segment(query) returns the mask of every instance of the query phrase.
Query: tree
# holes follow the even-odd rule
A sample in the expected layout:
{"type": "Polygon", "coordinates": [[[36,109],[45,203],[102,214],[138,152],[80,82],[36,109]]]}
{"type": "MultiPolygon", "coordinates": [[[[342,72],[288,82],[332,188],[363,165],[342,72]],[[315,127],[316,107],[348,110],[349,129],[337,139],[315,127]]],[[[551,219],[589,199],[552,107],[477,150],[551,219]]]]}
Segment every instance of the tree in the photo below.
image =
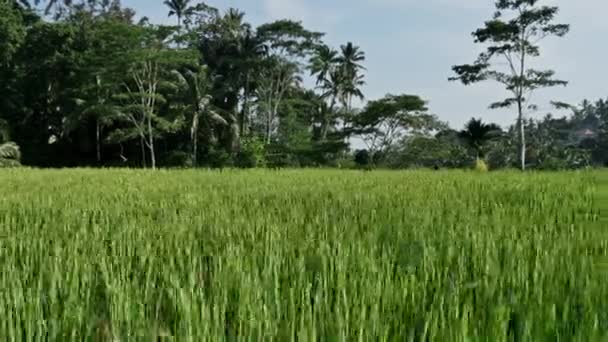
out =
{"type": "MultiPolygon", "coordinates": [[[[121,92],[121,85],[131,66],[129,56],[140,42],[141,32],[127,21],[126,23],[121,17],[107,16],[108,11],[98,16],[92,16],[88,12],[70,19],[78,23],[80,30],[79,37],[84,48],[81,54],[80,83],[74,92],[76,105],[73,111],[67,115],[65,122],[66,133],[71,133],[88,125],[89,121],[94,121],[95,131],[95,147],[96,161],[99,166],[102,162],[102,153],[104,129],[111,126],[117,117],[120,109],[112,99],[112,94],[121,92]],[[113,63],[108,63],[109,59],[113,63]]],[[[112,11],[120,12],[120,8],[116,8],[112,11]]]]}
{"type": "Polygon", "coordinates": [[[21,13],[12,6],[10,2],[0,1],[0,13],[3,13],[0,17],[0,66],[6,66],[10,62],[25,38],[26,32],[21,13]]]}
{"type": "Polygon", "coordinates": [[[263,66],[263,58],[266,54],[266,50],[262,40],[252,31],[250,27],[246,27],[244,33],[240,38],[238,42],[238,63],[237,68],[241,77],[239,83],[243,89],[242,94],[242,104],[239,119],[239,132],[242,137],[249,133],[251,116],[251,102],[259,82],[259,77],[256,77],[255,73],[261,71],[263,66]]]}
{"type": "Polygon", "coordinates": [[[329,76],[337,69],[340,61],[338,57],[338,52],[335,50],[324,44],[315,49],[314,55],[311,58],[309,62],[310,64],[309,68],[311,76],[316,76],[316,85],[321,86],[325,84],[328,80],[329,76]]]}
{"type": "Polygon", "coordinates": [[[322,45],[316,49],[314,54],[310,61],[309,69],[312,76],[316,76],[316,80],[317,88],[322,89],[322,98],[329,99],[329,106],[321,111],[320,141],[326,140],[330,125],[335,118],[335,107],[337,99],[341,95],[343,86],[342,77],[340,70],[338,52],[326,45],[322,45]]]}
{"type": "Polygon", "coordinates": [[[362,112],[354,118],[352,133],[361,138],[367,146],[373,158],[375,154],[386,154],[395,143],[407,134],[416,133],[425,133],[443,127],[443,124],[439,122],[435,116],[427,112],[426,102],[416,95],[390,95],[390,94],[381,99],[369,102],[362,112]]]}
{"type": "Polygon", "coordinates": [[[208,142],[212,140],[213,130],[213,125],[216,124],[227,126],[228,122],[219,114],[210,108],[211,97],[208,93],[209,83],[206,75],[206,71],[202,66],[197,66],[191,69],[189,68],[182,70],[175,70],[174,74],[177,78],[179,85],[184,89],[185,97],[184,101],[185,105],[185,109],[190,115],[191,162],[195,168],[198,164],[198,137],[200,132],[201,122],[208,142]]]}
{"type": "Polygon", "coordinates": [[[352,99],[355,97],[362,99],[364,98],[361,88],[365,83],[361,71],[366,69],[360,64],[365,60],[365,54],[356,46],[349,42],[341,46],[340,53],[323,44],[317,47],[313,56],[310,60],[309,68],[312,76],[316,75],[317,86],[322,92],[322,97],[329,101],[329,106],[322,112],[325,114],[322,119],[320,139],[323,143],[327,138],[327,135],[331,126],[337,123],[341,117],[344,128],[352,113],[352,99]],[[341,111],[337,112],[335,106],[338,101],[342,106],[341,111]]]}
{"type": "Polygon", "coordinates": [[[182,125],[181,117],[170,118],[159,115],[158,108],[167,102],[166,97],[163,93],[163,88],[174,87],[168,80],[169,70],[173,70],[172,66],[183,61],[180,55],[176,55],[165,47],[164,42],[171,32],[164,27],[144,27],[141,31],[141,43],[142,49],[135,51],[131,56],[133,63],[128,74],[129,80],[124,83],[124,92],[115,97],[122,102],[122,107],[119,113],[118,118],[128,122],[132,125],[133,131],[120,130],[114,131],[111,140],[120,141],[130,140],[135,137],[139,137],[142,149],[142,158],[145,164],[145,147],[149,152],[152,169],[156,168],[156,156],[155,139],[164,133],[176,131],[182,125]]]}
{"type": "Polygon", "coordinates": [[[530,103],[531,95],[537,89],[562,85],[568,85],[565,81],[554,79],[555,72],[551,70],[540,70],[529,68],[530,60],[540,55],[540,48],[537,43],[547,37],[552,36],[563,37],[569,30],[569,25],[552,23],[558,11],[558,7],[544,6],[538,5],[539,0],[497,0],[496,5],[497,11],[492,19],[486,22],[484,27],[477,30],[473,33],[476,43],[489,45],[473,64],[457,65],[452,68],[457,76],[449,78],[452,81],[457,80],[466,85],[487,80],[492,80],[503,84],[511,96],[502,101],[492,104],[490,108],[509,108],[517,105],[521,167],[524,171],[526,167],[526,144],[524,118],[527,110],[533,110],[537,107],[530,103]],[[496,59],[502,59],[507,62],[508,68],[502,71],[492,66],[496,59]]]}
{"type": "Polygon", "coordinates": [[[361,64],[365,59],[365,53],[357,46],[350,42],[349,42],[341,47],[341,54],[338,58],[338,62],[340,66],[341,79],[342,83],[341,100],[348,113],[352,110],[352,98],[357,97],[363,99],[364,97],[360,88],[365,84],[361,71],[366,69],[361,64]]]}
{"type": "Polygon", "coordinates": [[[186,13],[189,7],[191,0],[166,0],[163,2],[169,9],[168,17],[175,15],[177,18],[177,26],[181,31],[182,22],[182,18],[188,13],[186,13]]]}
{"type": "Polygon", "coordinates": [[[289,88],[298,87],[301,80],[302,60],[311,54],[319,44],[322,34],[306,30],[300,23],[287,20],[281,20],[262,25],[257,28],[257,34],[266,51],[257,91],[259,107],[263,111],[264,123],[264,133],[267,144],[272,143],[272,136],[276,129],[279,109],[289,88]]]}
{"type": "Polygon", "coordinates": [[[279,57],[277,57],[267,60],[267,65],[261,75],[261,79],[259,83],[257,91],[258,95],[258,105],[262,112],[265,140],[267,144],[271,144],[273,135],[276,131],[279,109],[286,94],[290,88],[298,86],[302,79],[297,75],[298,70],[297,65],[279,57]]]}
{"type": "Polygon", "coordinates": [[[68,23],[63,22],[57,23],[37,22],[28,28],[28,32],[24,42],[15,58],[15,69],[19,78],[17,86],[19,90],[19,97],[12,97],[20,101],[14,107],[19,111],[14,114],[20,113],[21,118],[6,118],[11,122],[15,138],[26,155],[36,158],[38,163],[49,165],[54,164],[57,160],[52,157],[62,155],[61,147],[66,139],[64,121],[67,113],[75,103],[75,88],[79,86],[80,50],[76,45],[76,30],[68,23]]]}
{"type": "MultiPolygon", "coordinates": [[[[62,1],[63,5],[68,6],[72,5],[72,0],[48,0],[47,1],[43,0],[33,0],[33,4],[37,6],[38,5],[42,3],[46,2],[47,4],[45,8],[45,14],[49,14],[53,8],[53,7],[58,5],[62,1]]],[[[22,5],[28,8],[30,8],[32,4],[32,0],[18,0],[22,5]]]]}
{"type": "Polygon", "coordinates": [[[458,133],[458,137],[463,141],[475,152],[476,160],[484,157],[484,148],[487,142],[501,135],[502,131],[498,125],[490,123],[490,124],[482,123],[484,122],[480,119],[473,118],[467,122],[464,129],[458,133]]]}
{"type": "Polygon", "coordinates": [[[235,153],[240,144],[241,128],[245,126],[239,120],[238,110],[241,91],[246,88],[246,100],[247,104],[245,110],[241,112],[241,119],[246,120],[245,116],[248,112],[248,102],[251,94],[249,78],[247,75],[251,75],[253,64],[249,59],[245,64],[241,54],[243,39],[251,29],[249,24],[244,22],[244,13],[232,8],[222,15],[218,12],[206,8],[203,20],[199,23],[200,41],[197,46],[208,69],[208,76],[211,82],[210,93],[212,97],[211,104],[226,121],[229,125],[218,128],[218,136],[221,146],[230,154],[235,153]]]}
{"type": "Polygon", "coordinates": [[[418,167],[433,168],[437,167],[446,168],[459,168],[471,163],[466,150],[458,141],[457,132],[449,129],[438,132],[435,136],[427,135],[413,135],[405,138],[393,152],[386,156],[388,166],[395,168],[414,167],[418,167]]]}

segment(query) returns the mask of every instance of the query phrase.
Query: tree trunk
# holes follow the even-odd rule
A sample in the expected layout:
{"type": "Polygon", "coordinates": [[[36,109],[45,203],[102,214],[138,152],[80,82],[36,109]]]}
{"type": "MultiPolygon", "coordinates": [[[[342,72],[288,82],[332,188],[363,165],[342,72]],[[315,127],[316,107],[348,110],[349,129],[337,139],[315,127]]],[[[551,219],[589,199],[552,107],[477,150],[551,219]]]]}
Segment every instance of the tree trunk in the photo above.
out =
{"type": "Polygon", "coordinates": [[[326,140],[329,128],[329,115],[332,115],[336,100],[335,97],[332,97],[332,100],[327,113],[323,116],[322,128],[321,137],[321,141],[325,141],[326,140]]]}
{"type": "Polygon", "coordinates": [[[244,90],[244,96],[243,107],[241,112],[239,126],[240,136],[244,136],[246,135],[245,128],[246,122],[250,121],[249,120],[249,72],[247,72],[244,90]]]}
{"type": "Polygon", "coordinates": [[[526,148],[525,129],[525,125],[523,117],[523,110],[521,100],[518,100],[518,114],[519,136],[521,171],[526,171],[526,148]]]}
{"type": "Polygon", "coordinates": [[[100,164],[101,162],[101,127],[99,118],[97,118],[96,121],[96,153],[97,163],[100,164]]]}
{"type": "Polygon", "coordinates": [[[198,142],[198,138],[199,116],[199,112],[198,112],[194,114],[191,130],[192,152],[192,163],[193,167],[197,167],[198,142]]]}
{"type": "Polygon", "coordinates": [[[148,116],[148,126],[149,142],[149,146],[151,161],[151,166],[153,170],[156,169],[156,160],[155,156],[154,139],[152,127],[151,116],[148,116]]]}
{"type": "MultiPolygon", "coordinates": [[[[523,171],[527,170],[526,169],[526,149],[525,130],[523,114],[524,86],[521,82],[525,77],[526,53],[526,44],[520,44],[520,51],[521,57],[520,57],[519,90],[517,96],[518,112],[518,116],[520,135],[519,133],[520,147],[521,169],[523,171]]],[[[524,27],[521,31],[521,40],[522,42],[526,41],[526,28],[524,27]]]]}
{"type": "Polygon", "coordinates": [[[140,142],[142,157],[142,165],[144,169],[147,168],[146,151],[146,146],[145,141],[143,136],[140,137],[140,142]]]}
{"type": "MultiPolygon", "coordinates": [[[[178,30],[178,35],[181,34],[181,15],[179,15],[177,16],[178,30]]],[[[178,49],[181,48],[181,42],[178,41],[177,43],[177,47],[178,49]]]]}
{"type": "Polygon", "coordinates": [[[266,129],[266,143],[268,146],[271,142],[271,127],[272,115],[271,111],[269,111],[267,116],[266,129]]]}

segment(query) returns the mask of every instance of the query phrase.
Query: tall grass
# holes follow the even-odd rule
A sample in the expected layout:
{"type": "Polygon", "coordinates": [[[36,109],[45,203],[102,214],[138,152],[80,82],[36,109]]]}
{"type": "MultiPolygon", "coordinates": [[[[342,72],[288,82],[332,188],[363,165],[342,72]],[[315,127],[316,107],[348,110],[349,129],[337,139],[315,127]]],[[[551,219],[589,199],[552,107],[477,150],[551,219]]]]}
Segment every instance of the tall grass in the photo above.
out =
{"type": "Polygon", "coordinates": [[[608,247],[594,199],[597,191],[590,173],[523,174],[515,172],[491,173],[455,172],[231,171],[226,172],[94,170],[1,170],[0,175],[0,336],[1,340],[123,341],[172,335],[178,341],[265,340],[390,340],[477,341],[606,340],[608,336],[608,275],[598,267],[597,259],[608,254],[608,247]]]}

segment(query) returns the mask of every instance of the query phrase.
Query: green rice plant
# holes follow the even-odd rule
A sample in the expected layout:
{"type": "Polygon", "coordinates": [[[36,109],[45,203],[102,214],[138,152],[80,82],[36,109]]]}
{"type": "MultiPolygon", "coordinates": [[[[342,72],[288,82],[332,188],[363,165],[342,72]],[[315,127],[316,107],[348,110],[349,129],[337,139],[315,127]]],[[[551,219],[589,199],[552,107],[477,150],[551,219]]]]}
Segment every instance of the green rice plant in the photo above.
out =
{"type": "Polygon", "coordinates": [[[235,171],[52,170],[2,169],[0,175],[0,338],[4,340],[99,341],[155,340],[168,336],[180,341],[273,340],[541,341],[546,340],[601,341],[608,339],[608,276],[599,270],[608,253],[607,235],[599,207],[601,194],[608,194],[608,187],[599,185],[604,172],[527,173],[515,172],[476,173],[463,171],[366,172],[329,170],[235,171]]]}

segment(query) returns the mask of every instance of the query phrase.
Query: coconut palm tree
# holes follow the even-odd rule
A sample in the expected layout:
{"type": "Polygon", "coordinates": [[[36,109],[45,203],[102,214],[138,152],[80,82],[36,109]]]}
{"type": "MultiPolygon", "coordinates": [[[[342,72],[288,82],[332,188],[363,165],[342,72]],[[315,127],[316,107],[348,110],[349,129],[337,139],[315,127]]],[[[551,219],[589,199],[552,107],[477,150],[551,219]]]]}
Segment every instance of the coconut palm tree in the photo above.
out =
{"type": "Polygon", "coordinates": [[[329,99],[329,106],[322,111],[321,126],[321,132],[320,137],[323,142],[326,139],[329,129],[332,114],[333,114],[337,99],[341,96],[343,87],[343,75],[340,68],[338,52],[325,45],[323,45],[316,50],[314,55],[310,60],[310,64],[309,69],[312,76],[316,76],[317,87],[323,91],[322,98],[329,99]]]}
{"type": "Polygon", "coordinates": [[[244,25],[242,34],[238,42],[237,64],[238,73],[240,77],[239,86],[243,89],[242,102],[242,108],[238,119],[240,135],[243,136],[249,131],[250,111],[250,101],[257,85],[257,80],[254,73],[259,70],[263,56],[267,54],[267,49],[262,40],[254,33],[250,27],[244,25]]]}
{"type": "Polygon", "coordinates": [[[223,22],[231,37],[235,39],[238,39],[248,27],[249,25],[244,22],[245,12],[235,8],[229,8],[225,13],[223,18],[223,22]]]}
{"type": "Polygon", "coordinates": [[[175,15],[177,18],[177,26],[181,31],[182,19],[187,13],[191,0],[165,0],[164,3],[169,9],[168,17],[175,15]]]}
{"type": "Polygon", "coordinates": [[[338,56],[338,51],[331,49],[328,45],[323,45],[316,49],[315,53],[310,60],[310,64],[309,69],[312,76],[316,76],[316,82],[317,86],[322,85],[327,82],[329,76],[333,71],[337,69],[339,61],[338,56]]]}
{"type": "Polygon", "coordinates": [[[365,53],[357,46],[350,42],[341,46],[341,54],[338,58],[342,75],[342,81],[343,83],[341,101],[348,112],[350,112],[352,108],[352,101],[353,97],[363,98],[363,95],[361,91],[361,86],[365,84],[361,75],[361,71],[365,69],[361,63],[365,60],[365,53]]]}
{"type": "Polygon", "coordinates": [[[466,144],[476,152],[476,161],[484,157],[484,146],[489,141],[500,136],[502,132],[501,128],[497,125],[492,123],[488,124],[485,123],[480,119],[473,118],[467,122],[464,129],[458,133],[458,137],[466,144]]]}
{"type": "Polygon", "coordinates": [[[191,114],[191,125],[190,129],[191,147],[191,158],[193,167],[197,167],[198,145],[198,140],[199,132],[202,126],[204,131],[205,137],[209,142],[215,139],[213,129],[213,125],[229,126],[229,122],[211,108],[210,102],[211,98],[207,91],[209,86],[209,82],[204,69],[200,68],[197,70],[188,70],[172,71],[177,79],[177,83],[184,90],[186,107],[185,110],[191,114]]]}

